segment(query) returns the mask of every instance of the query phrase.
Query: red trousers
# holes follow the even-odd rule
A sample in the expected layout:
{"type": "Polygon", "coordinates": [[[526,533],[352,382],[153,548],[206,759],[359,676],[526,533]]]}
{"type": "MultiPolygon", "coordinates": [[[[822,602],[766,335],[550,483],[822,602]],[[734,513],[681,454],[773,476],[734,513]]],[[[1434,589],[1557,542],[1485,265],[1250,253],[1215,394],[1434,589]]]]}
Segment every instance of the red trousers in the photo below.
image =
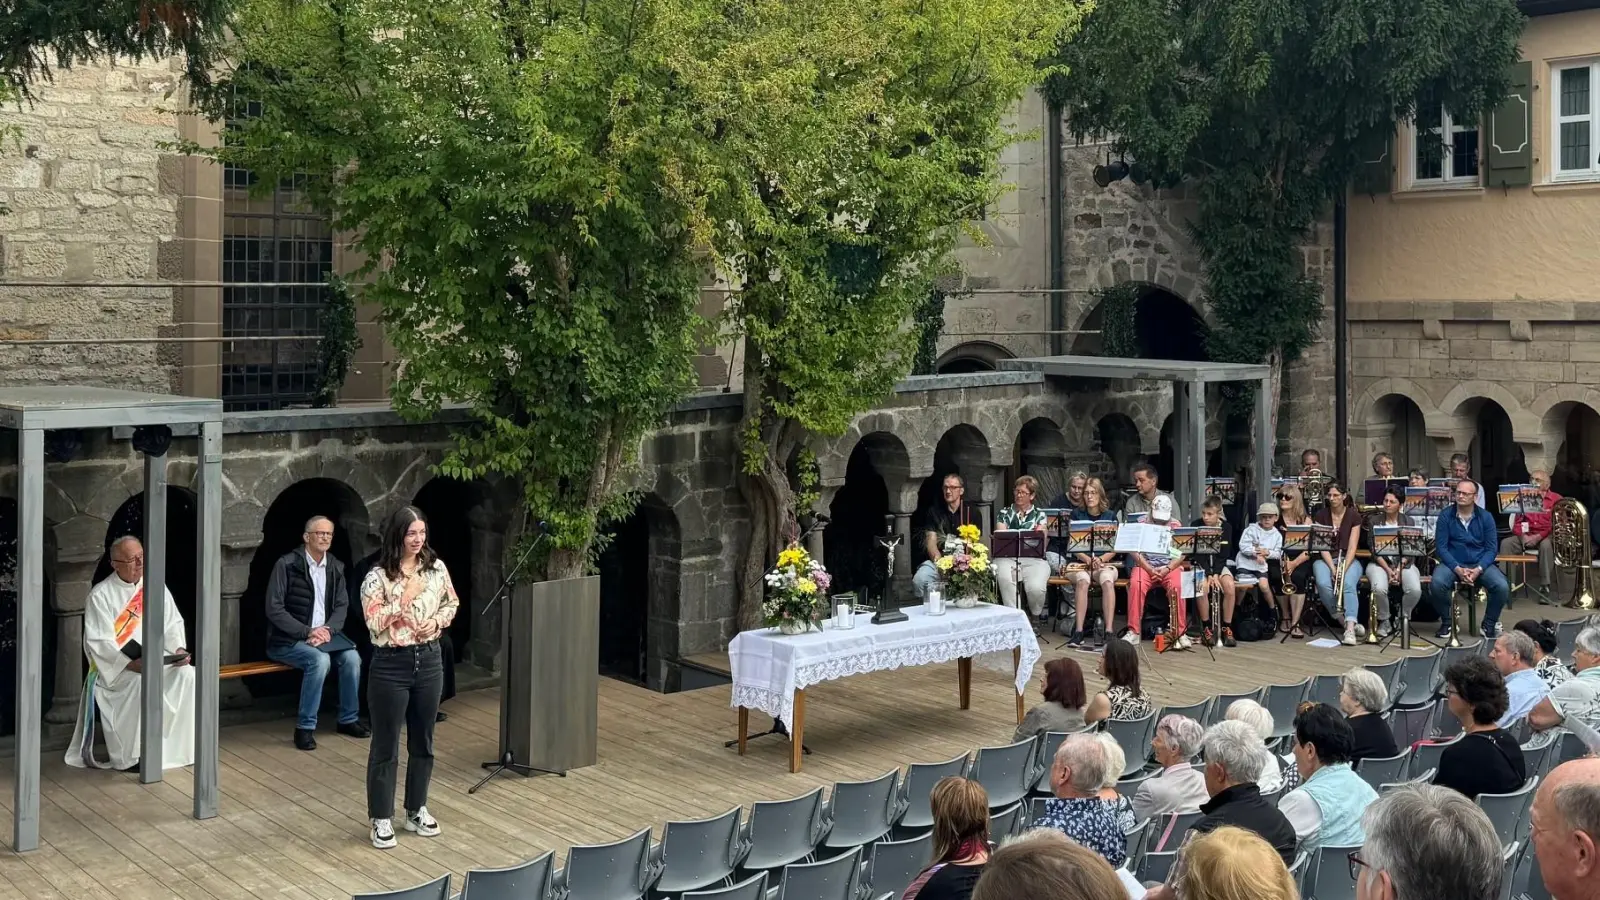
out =
{"type": "MultiPolygon", "coordinates": [[[[1182,594],[1182,582],[1184,571],[1181,567],[1173,567],[1161,580],[1167,594],[1170,612],[1169,623],[1181,633],[1186,630],[1186,601],[1182,594]]],[[[1140,629],[1145,598],[1154,580],[1143,568],[1135,567],[1130,575],[1128,589],[1128,624],[1136,630],[1140,629]]]]}

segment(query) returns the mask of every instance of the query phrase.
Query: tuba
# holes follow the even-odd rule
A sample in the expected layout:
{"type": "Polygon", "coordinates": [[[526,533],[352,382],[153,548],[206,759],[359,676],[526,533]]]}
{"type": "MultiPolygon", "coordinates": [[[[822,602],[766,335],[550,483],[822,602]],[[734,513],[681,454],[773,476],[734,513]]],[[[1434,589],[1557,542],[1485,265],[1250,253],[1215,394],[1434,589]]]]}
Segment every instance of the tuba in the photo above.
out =
{"type": "Polygon", "coordinates": [[[1583,504],[1570,497],[1557,500],[1552,510],[1552,532],[1549,540],[1555,566],[1573,569],[1575,580],[1573,596],[1566,605],[1570,608],[1589,610],[1596,609],[1596,600],[1590,589],[1590,566],[1588,513],[1583,504]]]}

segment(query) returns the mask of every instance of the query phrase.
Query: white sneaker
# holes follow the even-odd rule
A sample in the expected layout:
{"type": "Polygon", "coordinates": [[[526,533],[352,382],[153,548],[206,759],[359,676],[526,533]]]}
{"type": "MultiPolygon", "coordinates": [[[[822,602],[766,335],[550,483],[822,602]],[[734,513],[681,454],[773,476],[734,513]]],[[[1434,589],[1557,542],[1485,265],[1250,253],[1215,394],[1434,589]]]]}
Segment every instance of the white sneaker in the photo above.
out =
{"type": "Polygon", "coordinates": [[[1355,635],[1358,640],[1365,640],[1367,628],[1359,622],[1356,622],[1354,626],[1355,635]]]}
{"type": "Polygon", "coordinates": [[[441,830],[437,822],[428,812],[425,805],[414,812],[407,811],[404,823],[405,829],[424,837],[430,837],[439,835],[441,830]]]}
{"type": "Polygon", "coordinates": [[[396,838],[392,820],[386,819],[372,819],[371,840],[373,846],[378,849],[390,849],[396,847],[396,838]]]}
{"type": "Polygon", "coordinates": [[[1137,646],[1140,642],[1140,633],[1136,630],[1129,630],[1122,636],[1121,640],[1131,645],[1137,646]]]}
{"type": "Polygon", "coordinates": [[[1341,643],[1346,646],[1352,646],[1356,645],[1357,641],[1355,634],[1355,623],[1351,622],[1347,622],[1341,643]]]}

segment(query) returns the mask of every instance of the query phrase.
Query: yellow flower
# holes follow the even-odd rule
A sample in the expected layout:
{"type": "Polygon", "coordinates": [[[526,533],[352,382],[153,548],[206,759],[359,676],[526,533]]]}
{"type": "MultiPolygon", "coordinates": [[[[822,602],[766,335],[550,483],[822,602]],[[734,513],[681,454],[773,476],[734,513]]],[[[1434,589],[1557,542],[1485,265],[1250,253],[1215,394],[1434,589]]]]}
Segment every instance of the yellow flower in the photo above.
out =
{"type": "Polygon", "coordinates": [[[949,571],[954,566],[954,557],[946,555],[939,558],[936,562],[936,568],[945,571],[949,571]]]}
{"type": "Polygon", "coordinates": [[[797,590],[806,595],[815,594],[817,590],[817,586],[815,582],[808,578],[798,579],[796,586],[797,590]]]}
{"type": "Polygon", "coordinates": [[[980,538],[981,534],[980,530],[977,526],[971,525],[963,525],[958,528],[958,536],[964,541],[971,542],[975,542],[980,538]]]}
{"type": "Polygon", "coordinates": [[[801,567],[805,566],[808,560],[808,556],[805,550],[797,548],[791,548],[780,552],[776,567],[780,569],[792,566],[801,567]]]}
{"type": "Polygon", "coordinates": [[[989,567],[989,562],[986,556],[975,556],[969,564],[972,571],[980,573],[985,572],[989,567]]]}
{"type": "Polygon", "coordinates": [[[969,551],[972,555],[977,556],[986,557],[990,554],[988,548],[983,544],[974,542],[970,544],[969,551]]]}

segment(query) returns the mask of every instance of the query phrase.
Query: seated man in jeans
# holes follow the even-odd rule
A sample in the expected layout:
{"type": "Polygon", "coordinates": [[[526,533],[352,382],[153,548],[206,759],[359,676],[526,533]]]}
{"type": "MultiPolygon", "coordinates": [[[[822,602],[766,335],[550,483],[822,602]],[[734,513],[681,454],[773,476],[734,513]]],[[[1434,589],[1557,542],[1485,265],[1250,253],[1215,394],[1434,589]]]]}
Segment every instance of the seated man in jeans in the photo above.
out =
{"type": "Polygon", "coordinates": [[[299,749],[308,751],[317,748],[314,736],[324,683],[331,665],[338,665],[340,702],[338,732],[357,738],[368,738],[371,732],[357,721],[359,710],[360,658],[352,641],[341,632],[349,606],[342,564],[329,554],[334,526],[329,518],[317,516],[306,522],[303,546],[276,560],[266,591],[266,613],[269,625],[267,656],[274,661],[300,669],[303,673],[294,744],[299,749]]]}
{"type": "Polygon", "coordinates": [[[1431,598],[1442,622],[1436,638],[1448,637],[1451,630],[1450,601],[1453,589],[1458,582],[1486,588],[1488,601],[1482,622],[1482,635],[1490,640],[1498,635],[1497,621],[1501,610],[1509,597],[1509,585],[1505,576],[1496,566],[1497,532],[1492,515],[1477,504],[1478,484],[1464,478],[1455,488],[1455,508],[1439,515],[1436,534],[1436,551],[1439,562],[1432,573],[1431,598]]]}
{"type": "MultiPolygon", "coordinates": [[[[922,545],[923,559],[913,575],[913,591],[918,601],[925,600],[928,589],[939,583],[941,577],[935,563],[943,553],[945,539],[956,535],[961,525],[972,524],[970,512],[964,503],[964,479],[959,474],[951,473],[942,478],[942,502],[936,505],[928,512],[917,536],[922,545]]],[[[912,551],[914,560],[916,551],[912,551]]]]}

